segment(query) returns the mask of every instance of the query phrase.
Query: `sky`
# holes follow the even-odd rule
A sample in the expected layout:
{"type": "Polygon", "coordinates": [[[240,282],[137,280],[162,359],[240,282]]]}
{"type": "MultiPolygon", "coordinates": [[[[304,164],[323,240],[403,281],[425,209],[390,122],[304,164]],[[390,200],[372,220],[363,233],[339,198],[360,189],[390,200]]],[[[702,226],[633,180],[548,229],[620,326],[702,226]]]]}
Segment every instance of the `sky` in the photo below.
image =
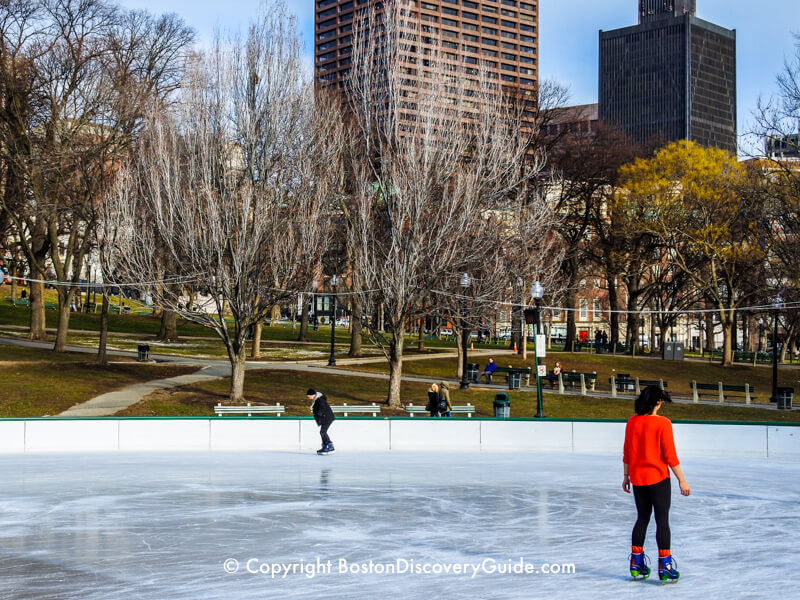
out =
{"type": "MultiPolygon", "coordinates": [[[[792,33],[800,34],[800,0],[697,0],[697,17],[737,31],[737,79],[738,127],[740,135],[749,132],[759,96],[769,97],[775,90],[775,77],[784,66],[784,60],[794,54],[796,41],[792,33]]],[[[540,76],[569,87],[571,104],[597,103],[598,87],[598,32],[636,24],[638,0],[540,0],[540,76]]],[[[197,31],[200,43],[206,43],[212,39],[216,30],[242,29],[257,10],[261,0],[118,0],[121,5],[132,8],[144,8],[156,13],[175,12],[197,31]]],[[[288,7],[298,18],[305,42],[308,62],[312,62],[314,0],[287,0],[288,7]]]]}

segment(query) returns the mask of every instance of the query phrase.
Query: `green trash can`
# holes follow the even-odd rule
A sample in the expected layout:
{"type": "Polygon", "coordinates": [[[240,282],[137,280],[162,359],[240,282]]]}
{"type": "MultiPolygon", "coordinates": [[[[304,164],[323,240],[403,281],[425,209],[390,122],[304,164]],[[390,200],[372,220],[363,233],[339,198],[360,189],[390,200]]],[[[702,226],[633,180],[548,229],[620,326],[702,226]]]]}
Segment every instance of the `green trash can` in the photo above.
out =
{"type": "Polygon", "coordinates": [[[496,394],[493,402],[494,412],[494,418],[508,419],[510,415],[510,401],[507,394],[502,392],[496,394]]]}
{"type": "Polygon", "coordinates": [[[508,373],[508,390],[519,390],[521,386],[522,373],[518,371],[512,371],[508,373]]]}
{"type": "Polygon", "coordinates": [[[467,363],[467,380],[471,382],[477,382],[479,371],[479,365],[475,363],[467,363]]]}

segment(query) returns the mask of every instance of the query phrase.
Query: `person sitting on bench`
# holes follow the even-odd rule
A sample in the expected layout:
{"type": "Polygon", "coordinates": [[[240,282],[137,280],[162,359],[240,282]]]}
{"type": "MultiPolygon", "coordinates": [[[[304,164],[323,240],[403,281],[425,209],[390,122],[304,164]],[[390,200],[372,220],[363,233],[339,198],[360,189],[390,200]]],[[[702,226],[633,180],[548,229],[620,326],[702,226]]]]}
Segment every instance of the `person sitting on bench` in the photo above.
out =
{"type": "Polygon", "coordinates": [[[475,382],[479,382],[481,377],[486,376],[486,383],[491,383],[492,376],[497,371],[497,366],[493,359],[489,358],[488,362],[485,368],[477,378],[475,382]]]}

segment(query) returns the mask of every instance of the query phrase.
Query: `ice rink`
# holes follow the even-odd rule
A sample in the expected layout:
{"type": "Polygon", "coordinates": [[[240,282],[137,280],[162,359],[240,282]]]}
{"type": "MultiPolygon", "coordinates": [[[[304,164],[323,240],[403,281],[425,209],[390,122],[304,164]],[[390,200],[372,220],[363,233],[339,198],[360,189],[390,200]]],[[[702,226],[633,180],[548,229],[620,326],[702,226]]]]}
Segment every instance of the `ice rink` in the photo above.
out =
{"type": "MultiPolygon", "coordinates": [[[[0,456],[0,599],[161,600],[316,599],[463,598],[471,600],[553,598],[797,598],[796,568],[800,521],[800,464],[779,460],[686,458],[682,465],[692,489],[691,498],[681,498],[673,484],[673,549],[682,577],[674,586],[660,586],[656,578],[634,582],[626,575],[634,501],[621,491],[621,457],[571,454],[453,453],[347,453],[326,457],[300,452],[165,453],[0,456]],[[519,574],[498,572],[519,565],[537,572],[519,574]],[[296,571],[272,577],[273,563],[296,571]]],[[[655,562],[657,554],[652,526],[645,549],[655,562]]]]}

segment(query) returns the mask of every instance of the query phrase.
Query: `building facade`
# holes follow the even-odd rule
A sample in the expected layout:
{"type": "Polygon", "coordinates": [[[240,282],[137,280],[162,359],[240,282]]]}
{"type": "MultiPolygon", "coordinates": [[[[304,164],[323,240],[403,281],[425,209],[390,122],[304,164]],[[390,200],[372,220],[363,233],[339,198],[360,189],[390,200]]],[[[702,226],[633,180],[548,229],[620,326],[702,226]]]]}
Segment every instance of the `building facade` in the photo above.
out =
{"type": "Polygon", "coordinates": [[[735,153],[737,149],[736,92],[736,32],[696,18],[694,0],[640,0],[639,25],[600,32],[599,79],[599,116],[601,121],[618,125],[639,144],[665,143],[685,139],[735,153]]]}
{"type": "MultiPolygon", "coordinates": [[[[538,0],[532,0],[396,0],[407,11],[408,21],[418,29],[424,44],[426,39],[439,47],[447,60],[458,62],[467,70],[484,70],[490,78],[496,79],[503,85],[526,90],[532,95],[535,91],[538,78],[538,0]]],[[[315,0],[315,78],[318,87],[343,86],[349,76],[355,29],[360,12],[374,7],[379,12],[385,0],[315,0]]]]}

